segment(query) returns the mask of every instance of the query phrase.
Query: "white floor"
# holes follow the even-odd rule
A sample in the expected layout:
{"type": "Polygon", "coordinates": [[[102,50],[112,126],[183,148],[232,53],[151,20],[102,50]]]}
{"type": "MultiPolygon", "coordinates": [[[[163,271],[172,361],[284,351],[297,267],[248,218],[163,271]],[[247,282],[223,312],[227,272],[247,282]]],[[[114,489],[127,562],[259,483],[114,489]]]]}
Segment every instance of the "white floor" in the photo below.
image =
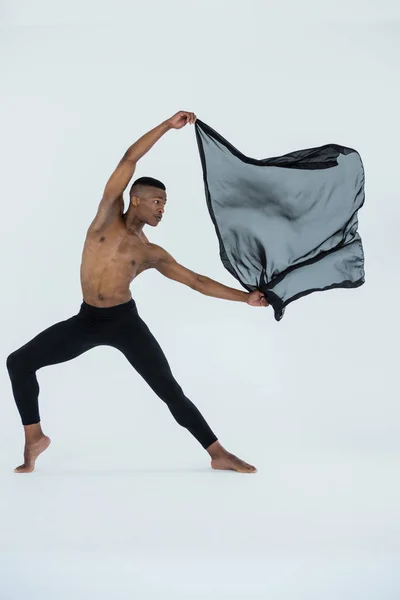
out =
{"type": "Polygon", "coordinates": [[[24,477],[10,472],[10,456],[20,451],[15,435],[1,459],[1,526],[0,571],[2,600],[62,600],[71,598],[128,599],[224,598],[290,600],[397,600],[400,596],[400,548],[398,464],[392,458],[389,446],[371,452],[359,438],[353,449],[346,439],[341,440],[342,450],[312,436],[297,448],[294,438],[288,451],[276,438],[265,439],[259,426],[250,442],[236,444],[236,451],[258,465],[259,473],[251,476],[210,471],[206,454],[179,428],[175,432],[185,452],[181,454],[175,442],[169,449],[167,436],[147,435],[148,451],[138,450],[145,447],[145,433],[140,444],[115,441],[110,433],[85,445],[83,437],[74,439],[71,447],[60,430],[35,473],[24,477]]]}

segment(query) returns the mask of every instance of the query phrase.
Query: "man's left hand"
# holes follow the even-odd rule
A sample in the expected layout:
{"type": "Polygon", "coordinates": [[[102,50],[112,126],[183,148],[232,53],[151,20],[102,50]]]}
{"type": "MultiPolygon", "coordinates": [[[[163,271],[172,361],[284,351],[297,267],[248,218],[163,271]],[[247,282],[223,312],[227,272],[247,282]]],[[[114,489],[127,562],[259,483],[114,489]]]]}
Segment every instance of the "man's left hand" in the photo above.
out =
{"type": "Polygon", "coordinates": [[[263,293],[257,290],[254,291],[248,294],[248,296],[247,303],[252,306],[262,307],[269,306],[269,304],[263,293]]]}

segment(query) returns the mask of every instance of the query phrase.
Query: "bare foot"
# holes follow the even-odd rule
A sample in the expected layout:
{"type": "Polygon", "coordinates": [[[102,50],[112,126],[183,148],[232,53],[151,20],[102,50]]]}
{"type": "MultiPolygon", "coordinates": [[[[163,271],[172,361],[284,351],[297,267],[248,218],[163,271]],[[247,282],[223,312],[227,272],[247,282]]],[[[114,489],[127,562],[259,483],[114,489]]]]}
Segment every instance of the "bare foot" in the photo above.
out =
{"type": "Polygon", "coordinates": [[[232,470],[243,473],[256,473],[257,469],[253,466],[245,462],[234,455],[224,450],[224,453],[219,456],[212,459],[211,464],[212,468],[218,470],[232,470]]]}
{"type": "Polygon", "coordinates": [[[35,462],[39,455],[47,449],[51,442],[50,438],[46,435],[42,435],[39,439],[32,442],[26,442],[25,446],[24,455],[24,464],[14,469],[14,473],[29,473],[33,471],[35,467],[35,462]]]}

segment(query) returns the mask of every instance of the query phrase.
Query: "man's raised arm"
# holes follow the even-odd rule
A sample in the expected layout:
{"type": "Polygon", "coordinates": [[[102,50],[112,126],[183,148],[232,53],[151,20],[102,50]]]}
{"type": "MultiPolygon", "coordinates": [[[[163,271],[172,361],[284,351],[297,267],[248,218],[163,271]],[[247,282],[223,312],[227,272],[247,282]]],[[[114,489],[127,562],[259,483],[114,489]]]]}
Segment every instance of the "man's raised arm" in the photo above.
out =
{"type": "Polygon", "coordinates": [[[107,182],[104,192],[103,197],[111,199],[118,198],[126,188],[130,181],[134,173],[137,163],[154,145],[165,133],[171,129],[179,129],[188,123],[193,124],[196,119],[194,113],[180,111],[175,115],[162,123],[144,135],[128,148],[115,170],[107,182]]]}
{"type": "Polygon", "coordinates": [[[129,183],[136,169],[136,164],[153,146],[165,133],[171,129],[179,129],[188,123],[193,124],[197,117],[191,112],[180,111],[172,117],[159,125],[144,135],[129,147],[122,158],[106,184],[93,225],[95,227],[100,228],[106,224],[114,214],[121,214],[123,207],[122,195],[129,183]]]}

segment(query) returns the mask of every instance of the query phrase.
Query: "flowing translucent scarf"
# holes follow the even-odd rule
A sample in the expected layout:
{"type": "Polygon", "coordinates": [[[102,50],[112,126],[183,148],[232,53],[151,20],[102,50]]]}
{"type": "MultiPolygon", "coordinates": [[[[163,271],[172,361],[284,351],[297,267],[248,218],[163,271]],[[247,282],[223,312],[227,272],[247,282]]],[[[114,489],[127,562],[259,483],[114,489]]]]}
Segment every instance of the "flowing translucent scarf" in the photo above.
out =
{"type": "Polygon", "coordinates": [[[273,308],[276,321],[281,320],[287,304],[312,292],[338,288],[353,288],[364,284],[364,256],[361,238],[357,231],[358,223],[358,211],[364,203],[364,171],[361,158],[356,150],[335,144],[296,151],[282,156],[258,160],[245,156],[208,125],[197,118],[195,128],[202,166],[207,206],[218,237],[222,263],[247,291],[260,290],[273,308]]]}

